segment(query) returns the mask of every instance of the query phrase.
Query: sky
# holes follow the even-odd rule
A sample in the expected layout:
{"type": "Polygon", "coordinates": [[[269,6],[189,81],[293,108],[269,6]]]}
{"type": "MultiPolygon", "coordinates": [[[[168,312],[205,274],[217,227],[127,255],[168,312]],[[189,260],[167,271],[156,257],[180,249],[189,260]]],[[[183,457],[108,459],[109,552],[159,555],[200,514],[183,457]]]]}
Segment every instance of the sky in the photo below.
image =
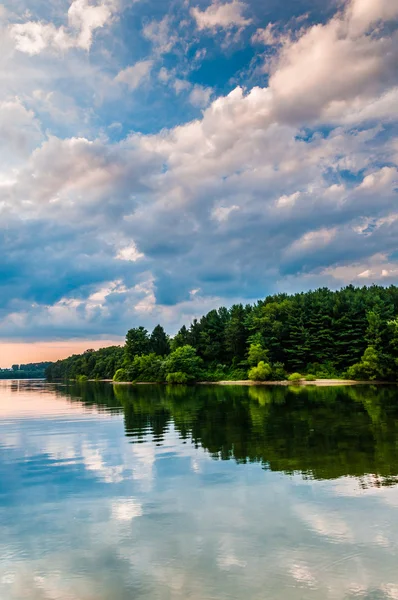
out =
{"type": "Polygon", "coordinates": [[[30,357],[57,358],[96,344],[121,343],[128,328],[143,325],[149,329],[161,322],[171,335],[191,319],[221,305],[252,302],[269,294],[348,285],[394,284],[398,283],[398,0],[218,0],[7,0],[0,8],[0,362],[3,367],[30,357]]]}

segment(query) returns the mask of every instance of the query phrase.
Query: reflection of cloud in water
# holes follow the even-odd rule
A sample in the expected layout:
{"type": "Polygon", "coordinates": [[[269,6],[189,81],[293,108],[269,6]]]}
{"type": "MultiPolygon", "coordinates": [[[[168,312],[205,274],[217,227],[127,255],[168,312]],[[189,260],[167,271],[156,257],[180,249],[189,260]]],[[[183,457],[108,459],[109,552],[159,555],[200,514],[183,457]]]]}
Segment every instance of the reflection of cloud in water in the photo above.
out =
{"type": "Polygon", "coordinates": [[[339,479],[329,484],[329,488],[331,487],[335,495],[340,496],[353,498],[364,497],[374,497],[387,504],[393,507],[398,507],[398,486],[385,487],[383,486],[378,487],[374,485],[375,477],[371,475],[361,478],[365,483],[365,487],[363,487],[358,484],[358,480],[348,477],[339,479]]]}
{"type": "Polygon", "coordinates": [[[22,465],[21,477],[14,477],[16,505],[9,504],[0,519],[0,600],[138,600],[201,600],[208,598],[290,600],[339,600],[346,598],[398,600],[398,579],[394,555],[398,537],[390,523],[395,523],[398,489],[388,488],[361,490],[357,479],[310,481],[262,470],[259,464],[236,465],[233,461],[215,461],[200,447],[182,441],[172,424],[164,435],[161,447],[157,446],[152,435],[146,435],[141,443],[131,443],[131,438],[125,438],[122,418],[76,419],[69,413],[65,419],[22,420],[13,422],[13,438],[7,438],[13,447],[3,465],[6,479],[13,480],[13,467],[22,465]],[[25,486],[33,471],[34,481],[27,494],[25,486]],[[49,502],[48,489],[58,489],[49,502]]]}
{"type": "Polygon", "coordinates": [[[148,492],[151,490],[154,477],[154,468],[156,457],[155,446],[147,440],[147,443],[135,444],[130,447],[133,455],[132,468],[132,472],[134,480],[140,481],[144,490],[148,492]]]}
{"type": "Polygon", "coordinates": [[[334,512],[326,512],[317,505],[308,503],[309,504],[297,504],[295,507],[296,514],[315,532],[332,540],[338,541],[353,542],[353,534],[346,522],[334,512]]]}
{"type": "Polygon", "coordinates": [[[79,443],[79,439],[77,435],[64,435],[62,436],[51,436],[43,447],[43,451],[47,453],[51,458],[57,461],[61,460],[71,462],[76,462],[79,452],[76,450],[79,443]]]}
{"type": "Polygon", "coordinates": [[[106,465],[99,449],[97,448],[92,448],[89,444],[85,443],[82,445],[81,454],[82,460],[87,470],[95,472],[105,483],[119,483],[123,481],[124,464],[115,466],[106,465]]]}
{"type": "Polygon", "coordinates": [[[118,521],[130,521],[138,517],[142,516],[143,512],[142,504],[132,499],[121,499],[113,502],[111,506],[111,510],[112,518],[118,521]]]}
{"type": "Polygon", "coordinates": [[[316,579],[312,573],[308,565],[304,563],[295,563],[290,567],[289,572],[292,577],[300,584],[304,584],[310,586],[310,587],[316,585],[316,579]]]}
{"type": "Polygon", "coordinates": [[[201,473],[201,467],[200,462],[196,457],[191,459],[191,468],[194,473],[201,473]]]}
{"type": "Polygon", "coordinates": [[[384,591],[389,599],[394,600],[398,600],[398,584],[386,584],[382,586],[383,591],[384,591]]]}
{"type": "Polygon", "coordinates": [[[232,568],[243,568],[247,565],[246,561],[239,559],[236,554],[235,546],[238,545],[231,536],[223,536],[220,542],[219,547],[217,559],[217,563],[218,567],[222,570],[229,570],[232,568]]]}

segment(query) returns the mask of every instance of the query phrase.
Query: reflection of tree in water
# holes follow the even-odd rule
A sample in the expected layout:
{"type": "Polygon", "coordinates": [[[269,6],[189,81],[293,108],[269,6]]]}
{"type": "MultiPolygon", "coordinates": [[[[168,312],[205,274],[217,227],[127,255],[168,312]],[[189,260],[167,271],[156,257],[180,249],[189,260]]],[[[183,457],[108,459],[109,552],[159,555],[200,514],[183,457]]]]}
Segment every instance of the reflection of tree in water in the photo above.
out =
{"type": "Polygon", "coordinates": [[[67,390],[72,397],[76,393],[85,404],[96,403],[100,406],[124,407],[126,435],[133,440],[142,441],[149,432],[153,435],[156,443],[161,444],[167,431],[172,423],[182,439],[190,439],[197,446],[202,446],[215,458],[226,460],[233,459],[239,463],[261,462],[264,468],[289,474],[300,472],[304,477],[320,479],[336,478],[346,475],[358,477],[363,486],[396,485],[398,472],[398,396],[396,387],[357,386],[351,387],[274,387],[140,386],[85,384],[74,390],[67,390]]]}
{"type": "Polygon", "coordinates": [[[67,395],[72,402],[80,402],[87,408],[94,408],[100,412],[104,411],[114,413],[120,413],[124,411],[119,401],[115,395],[111,385],[100,382],[94,382],[78,383],[72,382],[65,385],[57,385],[56,392],[59,395],[67,395]]]}

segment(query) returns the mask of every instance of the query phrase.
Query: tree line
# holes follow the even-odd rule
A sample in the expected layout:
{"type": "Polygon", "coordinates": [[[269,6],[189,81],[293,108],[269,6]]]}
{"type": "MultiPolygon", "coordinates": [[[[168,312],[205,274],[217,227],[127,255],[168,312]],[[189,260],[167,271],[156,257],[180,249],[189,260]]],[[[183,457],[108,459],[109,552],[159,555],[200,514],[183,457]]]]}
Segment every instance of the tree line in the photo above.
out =
{"type": "Polygon", "coordinates": [[[47,361],[47,362],[34,363],[20,364],[21,365],[16,364],[12,365],[11,369],[0,369],[0,379],[30,379],[45,378],[47,370],[52,363],[47,361]]]}
{"type": "Polygon", "coordinates": [[[117,381],[136,381],[182,383],[197,381],[241,380],[245,379],[266,380],[298,379],[305,375],[308,379],[345,377],[362,380],[396,380],[398,376],[398,286],[373,286],[359,288],[350,285],[336,292],[325,288],[293,295],[281,294],[270,296],[252,305],[237,304],[228,309],[224,307],[211,311],[199,319],[194,319],[190,326],[183,326],[174,337],[168,336],[161,325],[156,326],[151,335],[143,326],[128,330],[125,346],[108,348],[95,352],[90,350],[49,366],[47,373],[48,379],[83,378],[113,378],[117,381]]]}

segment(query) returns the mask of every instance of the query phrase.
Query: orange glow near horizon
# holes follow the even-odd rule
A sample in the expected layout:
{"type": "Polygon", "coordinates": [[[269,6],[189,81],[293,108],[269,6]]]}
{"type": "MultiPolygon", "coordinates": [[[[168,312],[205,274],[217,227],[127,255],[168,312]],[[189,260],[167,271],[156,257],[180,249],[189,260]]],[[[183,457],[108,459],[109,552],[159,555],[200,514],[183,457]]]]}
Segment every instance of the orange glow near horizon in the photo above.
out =
{"type": "Polygon", "coordinates": [[[18,342],[0,341],[0,368],[9,368],[14,364],[21,364],[60,360],[72,355],[82,353],[86,350],[91,348],[96,350],[105,347],[125,344],[121,338],[117,340],[69,340],[45,342],[18,342]]]}

